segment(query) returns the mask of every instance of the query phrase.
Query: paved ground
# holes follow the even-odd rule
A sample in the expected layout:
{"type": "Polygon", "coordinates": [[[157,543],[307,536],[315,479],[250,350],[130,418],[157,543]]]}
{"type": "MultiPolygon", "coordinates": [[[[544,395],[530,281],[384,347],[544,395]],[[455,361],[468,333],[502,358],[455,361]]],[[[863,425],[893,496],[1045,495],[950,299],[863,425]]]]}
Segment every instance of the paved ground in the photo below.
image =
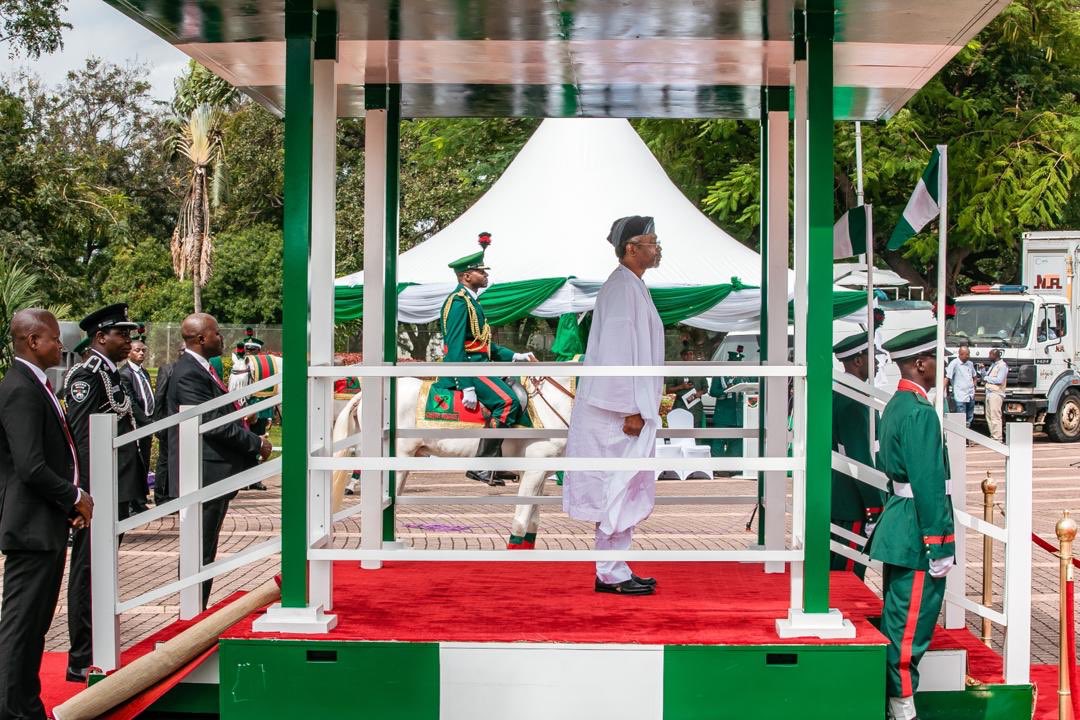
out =
{"type": "MultiPolygon", "coordinates": [[[[659,507],[635,536],[635,546],[644,549],[682,549],[743,548],[756,537],[745,528],[751,507],[743,505],[659,507]]],[[[510,529],[511,508],[503,506],[458,506],[439,508],[404,508],[398,513],[399,537],[419,548],[503,548],[510,529]]],[[[1034,530],[1057,545],[1053,527],[1064,508],[1080,509],[1080,472],[1072,464],[1080,464],[1080,445],[1058,445],[1039,438],[1035,447],[1034,530]]],[[[177,565],[177,528],[174,515],[127,534],[120,552],[120,588],[124,600],[173,580],[177,565]]],[[[279,484],[271,480],[269,491],[243,491],[233,503],[222,532],[221,555],[234,553],[273,536],[280,526],[279,484]]],[[[1057,654],[1057,558],[1033,546],[1033,662],[1054,662],[1057,654]]],[[[123,615],[121,626],[123,646],[127,647],[171,621],[177,614],[177,597],[173,596],[123,615]]],[[[568,520],[554,508],[544,514],[538,546],[550,548],[589,548],[592,532],[588,524],[568,520]]],[[[415,475],[406,493],[440,495],[515,494],[516,484],[497,491],[454,474],[415,475]]],[[[988,469],[999,481],[998,510],[1004,505],[1004,462],[988,450],[971,448],[968,462],[967,497],[970,508],[981,508],[982,498],[978,487],[988,469]]],[[[752,495],[755,484],[744,479],[662,482],[658,492],[668,494],[752,495]]],[[[277,571],[276,557],[230,574],[215,583],[213,599],[224,597],[236,589],[253,587],[277,571]]],[[[49,650],[66,650],[66,601],[63,593],[46,645],[49,650]]],[[[336,526],[336,546],[358,547],[361,528],[354,517],[336,526]]],[[[978,599],[981,594],[981,574],[973,568],[968,583],[969,596],[978,599]]],[[[1001,571],[995,573],[995,607],[1001,608],[1001,571]]],[[[981,542],[970,532],[969,547],[981,554],[981,542]]],[[[996,544],[996,567],[1001,569],[1002,547],[996,544]]],[[[560,488],[549,482],[548,493],[558,493],[560,488]]],[[[995,633],[995,646],[1000,650],[1001,632],[995,633]]],[[[876,585],[879,578],[869,575],[870,583],[876,585]]]]}

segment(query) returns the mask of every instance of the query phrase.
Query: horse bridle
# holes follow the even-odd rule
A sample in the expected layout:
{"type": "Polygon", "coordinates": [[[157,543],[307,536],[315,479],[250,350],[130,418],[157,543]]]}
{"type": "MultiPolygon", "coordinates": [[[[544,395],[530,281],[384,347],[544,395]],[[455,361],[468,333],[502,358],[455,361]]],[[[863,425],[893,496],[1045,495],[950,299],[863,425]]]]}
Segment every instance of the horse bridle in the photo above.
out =
{"type": "Polygon", "coordinates": [[[572,400],[576,397],[574,393],[549,376],[543,376],[539,377],[530,377],[529,380],[534,389],[531,393],[526,387],[526,391],[530,400],[538,396],[545,404],[563,423],[568,428],[570,423],[552,405],[543,395],[541,391],[545,382],[549,382],[555,386],[561,392],[572,400]]]}

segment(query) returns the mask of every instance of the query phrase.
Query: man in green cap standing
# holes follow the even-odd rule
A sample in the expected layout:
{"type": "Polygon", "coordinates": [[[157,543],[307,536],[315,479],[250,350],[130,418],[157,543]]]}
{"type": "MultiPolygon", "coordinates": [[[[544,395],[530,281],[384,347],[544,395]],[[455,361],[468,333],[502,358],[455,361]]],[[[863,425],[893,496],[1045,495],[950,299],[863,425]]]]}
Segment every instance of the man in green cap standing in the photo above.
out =
{"type": "MultiPolygon", "coordinates": [[[[744,378],[736,376],[717,376],[712,379],[708,393],[716,399],[712,420],[712,428],[743,428],[743,399],[741,393],[729,393],[727,389],[744,382],[744,378]]],[[[742,438],[723,438],[709,441],[713,457],[741,457],[743,449],[742,438]]],[[[742,345],[738,345],[734,351],[728,351],[727,362],[742,362],[745,358],[742,345]]],[[[720,474],[733,474],[722,470],[720,474]]]]}
{"type": "MultiPolygon", "coordinates": [[[[478,300],[479,291],[489,285],[488,268],[484,263],[484,256],[491,237],[489,233],[481,233],[479,240],[482,249],[448,264],[458,278],[458,285],[443,303],[440,320],[445,349],[444,362],[537,361],[533,353],[519,353],[495,343],[483,309],[478,300]]],[[[438,382],[440,387],[461,389],[463,406],[472,411],[481,405],[490,412],[489,427],[504,428],[520,425],[531,427],[531,422],[514,392],[504,379],[497,377],[443,377],[438,382]]],[[[466,472],[467,477],[493,486],[504,485],[506,474],[483,470],[466,472]]],[[[502,457],[502,439],[485,439],[480,441],[476,457],[502,457]]]]}
{"type": "MultiPolygon", "coordinates": [[[[831,522],[854,534],[867,538],[872,534],[884,504],[884,492],[834,469],[832,475],[831,522]]],[[[869,467],[875,467],[874,452],[871,447],[869,432],[869,407],[839,392],[833,391],[832,444],[833,450],[869,467]]],[[[842,363],[845,373],[863,382],[867,382],[869,375],[868,351],[869,345],[865,334],[856,334],[842,340],[833,347],[834,356],[842,363]]],[[[865,566],[835,552],[830,554],[830,569],[853,571],[861,580],[865,575],[865,566]]],[[[858,550],[859,546],[849,540],[834,535],[832,539],[858,550]]]]}
{"type": "Polygon", "coordinates": [[[918,665],[929,644],[945,593],[945,577],[955,562],[953,511],[949,488],[949,470],[939,420],[926,395],[938,382],[935,327],[931,326],[902,333],[883,345],[902,374],[896,391],[886,407],[880,424],[878,466],[887,476],[890,496],[870,542],[870,557],[883,563],[883,605],[881,629],[889,640],[886,657],[888,716],[891,720],[912,720],[916,718],[914,696],[919,680],[918,665]]]}

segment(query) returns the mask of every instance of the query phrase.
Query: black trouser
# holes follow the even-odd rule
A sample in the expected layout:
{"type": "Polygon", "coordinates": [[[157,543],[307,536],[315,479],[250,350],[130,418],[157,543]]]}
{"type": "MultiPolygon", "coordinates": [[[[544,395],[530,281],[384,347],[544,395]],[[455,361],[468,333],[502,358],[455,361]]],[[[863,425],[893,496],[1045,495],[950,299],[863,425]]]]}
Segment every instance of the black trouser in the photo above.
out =
{"type": "MultiPolygon", "coordinates": [[[[223,522],[228,510],[230,500],[235,497],[236,491],[223,497],[214,499],[203,504],[202,519],[202,539],[203,551],[202,562],[204,566],[213,562],[216,557],[219,537],[223,522]]],[[[209,579],[202,582],[202,609],[207,607],[213,581],[209,579]]]]}
{"type": "MultiPolygon", "coordinates": [[[[90,529],[73,531],[73,539],[67,592],[69,640],[70,644],[68,666],[74,669],[81,669],[89,667],[92,661],[91,569],[91,554],[90,529]]],[[[120,501],[118,505],[118,519],[122,520],[129,517],[130,501],[120,501]]],[[[122,535],[117,542],[122,542],[122,535]]]]}
{"type": "Polygon", "coordinates": [[[162,432],[157,434],[159,451],[155,469],[155,476],[154,493],[155,503],[161,503],[167,501],[170,497],[169,493],[168,470],[169,465],[168,440],[167,432],[162,432]]]}
{"type": "Polygon", "coordinates": [[[0,713],[1,720],[46,719],[46,713],[40,697],[41,686],[39,677],[46,636],[55,611],[63,575],[66,552],[66,548],[53,551],[6,551],[2,604],[0,608],[0,713]]]}

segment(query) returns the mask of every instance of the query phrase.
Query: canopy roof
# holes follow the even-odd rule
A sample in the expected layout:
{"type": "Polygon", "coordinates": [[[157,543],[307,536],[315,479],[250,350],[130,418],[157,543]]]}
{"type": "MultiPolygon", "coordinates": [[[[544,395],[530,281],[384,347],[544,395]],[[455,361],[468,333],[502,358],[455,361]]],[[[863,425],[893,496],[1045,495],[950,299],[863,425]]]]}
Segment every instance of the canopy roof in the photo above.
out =
{"type": "MultiPolygon", "coordinates": [[[[738,277],[746,285],[760,284],[760,256],[715,225],[680,192],[626,119],[547,119],[537,130],[490,190],[446,228],[398,257],[398,281],[414,283],[452,283],[456,280],[447,263],[478,249],[477,236],[483,230],[492,233],[492,243],[484,257],[493,283],[531,279],[574,276],[580,280],[604,282],[618,260],[606,239],[614,219],[629,215],[653,215],[664,255],[660,267],[646,272],[645,279],[650,286],[716,284],[738,277]]],[[[359,285],[364,280],[362,271],[336,280],[338,285],[359,285]]]]}
{"type": "MultiPolygon", "coordinates": [[[[314,0],[315,8],[337,11],[339,32],[339,113],[343,116],[362,116],[364,84],[401,83],[404,116],[758,117],[761,86],[793,86],[793,11],[808,0],[507,0],[487,3],[435,0],[409,3],[389,0],[314,0]]],[[[835,22],[835,111],[838,119],[879,119],[891,116],[1009,2],[1005,0],[837,0],[835,22]]],[[[282,113],[285,61],[283,0],[105,0],[273,110],[282,113]]]]}
{"type": "MultiPolygon", "coordinates": [[[[866,287],[868,283],[868,277],[865,263],[859,262],[842,262],[834,264],[833,276],[835,284],[846,287],[866,287]]],[[[896,287],[909,285],[908,281],[898,274],[891,270],[874,267],[873,278],[875,287],[896,287]]]]}

